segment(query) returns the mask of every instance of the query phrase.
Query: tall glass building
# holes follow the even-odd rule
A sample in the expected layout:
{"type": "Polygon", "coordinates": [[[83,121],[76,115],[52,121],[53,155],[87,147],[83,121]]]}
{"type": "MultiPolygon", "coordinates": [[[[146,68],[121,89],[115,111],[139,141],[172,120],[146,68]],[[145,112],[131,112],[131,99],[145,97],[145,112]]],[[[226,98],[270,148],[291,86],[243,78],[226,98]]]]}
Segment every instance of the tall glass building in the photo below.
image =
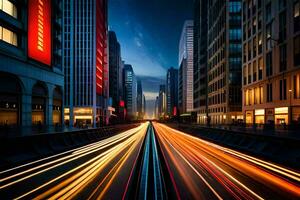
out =
{"type": "Polygon", "coordinates": [[[75,125],[79,126],[83,125],[94,126],[108,123],[108,99],[109,95],[108,70],[108,62],[107,35],[108,31],[107,26],[107,0],[65,0],[63,7],[63,63],[65,78],[65,122],[71,126],[75,125]]]}
{"type": "Polygon", "coordinates": [[[127,64],[125,64],[124,67],[124,93],[125,107],[127,111],[127,117],[131,119],[133,119],[137,117],[137,82],[135,74],[131,65],[127,64]]]}
{"type": "Polygon", "coordinates": [[[194,31],[193,26],[193,21],[191,20],[186,20],[183,27],[179,45],[179,80],[179,88],[178,101],[180,112],[181,113],[192,112],[193,110],[193,55],[193,37],[194,31]]]}
{"type": "Polygon", "coordinates": [[[170,68],[169,68],[167,72],[166,83],[166,89],[167,107],[167,114],[169,117],[176,116],[178,111],[178,71],[179,70],[172,67],[170,68]]]}
{"type": "Polygon", "coordinates": [[[227,124],[232,123],[243,118],[242,111],[242,95],[241,88],[242,66],[242,53],[241,49],[242,41],[241,12],[241,7],[242,1],[240,0],[219,1],[213,0],[208,0],[208,7],[208,65],[207,69],[208,85],[208,119],[211,124],[227,124]]]}

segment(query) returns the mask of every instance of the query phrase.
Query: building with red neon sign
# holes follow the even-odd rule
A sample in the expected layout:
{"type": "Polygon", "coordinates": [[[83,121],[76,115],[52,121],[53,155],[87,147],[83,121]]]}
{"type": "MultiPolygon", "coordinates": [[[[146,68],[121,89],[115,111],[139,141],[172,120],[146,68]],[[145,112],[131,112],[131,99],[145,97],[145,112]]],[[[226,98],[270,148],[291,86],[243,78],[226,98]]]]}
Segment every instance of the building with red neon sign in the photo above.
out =
{"type": "Polygon", "coordinates": [[[29,0],[25,1],[2,1],[0,9],[0,29],[2,32],[0,35],[0,86],[0,126],[7,125],[18,128],[25,134],[32,134],[32,126],[45,127],[49,127],[55,125],[61,125],[63,117],[63,98],[64,78],[62,68],[61,45],[61,27],[62,21],[61,12],[62,2],[58,0],[29,0]]]}
{"type": "Polygon", "coordinates": [[[71,126],[77,126],[86,125],[94,127],[108,122],[108,98],[109,94],[108,87],[108,69],[107,36],[108,32],[107,23],[107,0],[64,0],[63,15],[64,20],[63,29],[63,64],[65,75],[65,123],[71,126]],[[91,12],[86,12],[87,9],[91,12]]]}

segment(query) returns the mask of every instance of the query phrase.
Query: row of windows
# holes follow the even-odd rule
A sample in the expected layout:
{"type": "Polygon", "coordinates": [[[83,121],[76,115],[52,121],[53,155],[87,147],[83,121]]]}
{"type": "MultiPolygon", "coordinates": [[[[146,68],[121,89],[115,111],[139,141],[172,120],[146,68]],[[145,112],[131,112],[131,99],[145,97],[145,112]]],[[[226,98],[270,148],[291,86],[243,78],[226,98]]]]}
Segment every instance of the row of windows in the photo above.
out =
{"type": "MultiPolygon", "coordinates": [[[[299,74],[293,76],[293,88],[289,89],[288,88],[287,83],[287,79],[282,79],[278,81],[279,85],[278,89],[274,87],[273,83],[270,83],[266,84],[266,102],[272,102],[273,100],[273,89],[277,89],[278,91],[279,97],[278,95],[279,100],[286,100],[289,98],[300,99],[300,75],[299,74]],[[287,95],[290,94],[290,96],[287,95]]],[[[251,105],[256,104],[260,104],[264,103],[264,99],[263,101],[264,95],[263,88],[264,87],[260,86],[253,89],[249,89],[244,91],[244,105],[248,106],[251,105]]]]}

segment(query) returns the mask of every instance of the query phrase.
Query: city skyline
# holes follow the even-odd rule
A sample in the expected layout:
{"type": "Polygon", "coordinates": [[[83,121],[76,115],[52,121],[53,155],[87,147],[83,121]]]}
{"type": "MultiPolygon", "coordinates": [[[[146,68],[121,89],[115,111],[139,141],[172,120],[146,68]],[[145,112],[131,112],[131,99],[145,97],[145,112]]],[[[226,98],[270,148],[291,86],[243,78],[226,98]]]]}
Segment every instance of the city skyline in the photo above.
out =
{"type": "Polygon", "coordinates": [[[184,21],[193,18],[193,0],[183,1],[183,0],[175,2],[171,0],[160,1],[158,0],[151,1],[141,0],[131,0],[127,1],[117,0],[111,0],[108,2],[109,16],[109,29],[116,32],[119,42],[120,40],[122,58],[126,63],[130,63],[133,67],[138,79],[142,81],[144,91],[147,103],[147,111],[148,115],[152,116],[154,109],[155,99],[158,94],[160,84],[164,84],[167,71],[168,68],[173,67],[178,69],[178,55],[179,41],[181,34],[184,21]],[[166,12],[161,12],[162,9],[166,12]]]}

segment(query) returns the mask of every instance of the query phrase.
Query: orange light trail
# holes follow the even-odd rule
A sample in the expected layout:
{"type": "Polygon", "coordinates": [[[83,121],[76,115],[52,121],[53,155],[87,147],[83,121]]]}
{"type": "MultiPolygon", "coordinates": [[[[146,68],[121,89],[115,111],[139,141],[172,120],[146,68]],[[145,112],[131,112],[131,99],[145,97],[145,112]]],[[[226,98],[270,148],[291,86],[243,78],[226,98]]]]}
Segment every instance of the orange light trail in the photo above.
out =
{"type": "MultiPolygon", "coordinates": [[[[259,185],[263,185],[283,196],[288,195],[294,198],[300,198],[300,187],[299,183],[300,177],[299,172],[241,153],[237,151],[214,144],[171,128],[163,124],[153,123],[162,150],[166,155],[168,164],[174,166],[172,173],[179,174],[180,179],[184,182],[184,186],[195,199],[199,198],[199,191],[204,188],[199,188],[199,184],[194,184],[201,180],[216,198],[221,199],[228,197],[232,197],[235,199],[266,199],[265,194],[260,188],[248,183],[256,183],[259,185]],[[186,164],[182,164],[183,160],[186,164]]],[[[179,179],[175,184],[180,184],[179,179]]]]}
{"type": "Polygon", "coordinates": [[[61,174],[40,184],[36,187],[32,186],[32,189],[14,198],[15,199],[24,199],[29,197],[36,199],[67,199],[74,198],[85,190],[98,176],[102,176],[103,171],[109,169],[109,173],[103,177],[103,180],[95,185],[95,189],[92,194],[101,196],[105,196],[108,189],[116,180],[115,178],[122,172],[124,164],[129,162],[130,158],[138,155],[142,145],[149,123],[144,123],[138,127],[124,132],[98,142],[79,148],[36,161],[17,167],[0,172],[1,177],[0,184],[0,189],[6,189],[12,187],[18,187],[17,185],[42,175],[47,174],[50,170],[54,170],[62,166],[67,165],[73,162],[77,162],[81,159],[88,158],[85,162],[76,166],[65,172],[59,172],[61,174]],[[97,189],[102,188],[101,193],[97,195],[97,189]],[[116,165],[111,170],[109,165],[116,165]]]}

